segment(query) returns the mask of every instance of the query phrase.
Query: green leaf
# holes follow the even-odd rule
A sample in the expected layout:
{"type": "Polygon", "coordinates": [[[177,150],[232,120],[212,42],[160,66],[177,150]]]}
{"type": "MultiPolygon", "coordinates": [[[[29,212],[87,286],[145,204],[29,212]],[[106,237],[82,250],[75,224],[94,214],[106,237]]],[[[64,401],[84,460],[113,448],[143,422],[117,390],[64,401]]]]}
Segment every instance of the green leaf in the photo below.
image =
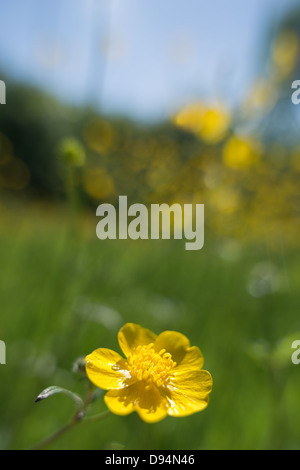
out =
{"type": "Polygon", "coordinates": [[[35,402],[38,402],[50,397],[50,396],[61,393],[67,396],[73,400],[76,404],[79,409],[83,409],[84,405],[83,401],[80,396],[74,393],[69,390],[59,387],[55,386],[51,386],[41,392],[36,399],[35,402]]]}

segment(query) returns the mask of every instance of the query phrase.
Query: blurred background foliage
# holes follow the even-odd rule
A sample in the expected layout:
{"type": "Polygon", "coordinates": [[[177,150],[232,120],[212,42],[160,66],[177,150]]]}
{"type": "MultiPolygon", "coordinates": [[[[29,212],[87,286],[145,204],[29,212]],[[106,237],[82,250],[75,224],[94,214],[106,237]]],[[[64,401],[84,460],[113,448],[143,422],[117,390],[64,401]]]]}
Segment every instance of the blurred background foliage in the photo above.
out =
{"type": "MultiPolygon", "coordinates": [[[[117,348],[117,330],[128,321],[136,322],[157,332],[167,329],[180,330],[202,349],[215,383],[210,405],[205,412],[185,419],[170,419],[149,427],[134,415],[124,418],[114,416],[101,423],[83,424],[55,444],[53,448],[115,449],[300,448],[300,369],[291,363],[291,345],[300,333],[299,313],[300,145],[298,108],[291,103],[291,82],[300,77],[300,13],[297,9],[283,18],[279,28],[266,43],[262,69],[244,101],[232,108],[219,99],[209,103],[201,99],[184,105],[164,122],[140,123],[123,116],[106,114],[89,106],[71,106],[32,86],[14,81],[3,71],[1,78],[7,82],[7,104],[0,109],[0,196],[1,252],[0,289],[1,308],[0,337],[7,343],[7,365],[1,368],[0,409],[0,448],[27,448],[66,422],[74,410],[65,397],[55,397],[34,406],[35,397],[48,385],[58,385],[85,394],[87,384],[72,371],[73,361],[99,347],[117,348]],[[127,195],[130,203],[205,203],[205,242],[203,251],[188,253],[180,241],[100,241],[96,239],[96,207],[103,202],[117,204],[119,195],[127,195]]],[[[92,407],[96,413],[105,408],[101,397],[92,407]]]]}

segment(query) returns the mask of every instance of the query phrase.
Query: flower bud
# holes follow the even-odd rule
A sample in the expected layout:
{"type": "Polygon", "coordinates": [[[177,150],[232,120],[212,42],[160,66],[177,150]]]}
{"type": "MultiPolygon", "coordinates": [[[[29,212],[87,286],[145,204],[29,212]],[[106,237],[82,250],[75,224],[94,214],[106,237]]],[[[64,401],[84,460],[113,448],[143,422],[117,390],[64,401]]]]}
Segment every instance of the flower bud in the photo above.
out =
{"type": "Polygon", "coordinates": [[[60,143],[58,149],[58,154],[61,159],[67,164],[73,167],[80,167],[84,166],[86,159],[85,151],[83,147],[77,139],[73,138],[64,138],[60,143]]]}

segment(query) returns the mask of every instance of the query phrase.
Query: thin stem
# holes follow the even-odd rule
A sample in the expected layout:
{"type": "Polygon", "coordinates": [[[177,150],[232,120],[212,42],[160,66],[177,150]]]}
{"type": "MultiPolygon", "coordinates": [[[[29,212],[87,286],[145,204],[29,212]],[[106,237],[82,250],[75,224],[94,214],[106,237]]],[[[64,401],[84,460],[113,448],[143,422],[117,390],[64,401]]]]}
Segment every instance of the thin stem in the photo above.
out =
{"type": "Polygon", "coordinates": [[[70,423],[67,424],[34,446],[33,446],[31,450],[40,450],[46,448],[58,439],[67,432],[78,424],[85,422],[95,422],[99,420],[103,419],[111,414],[111,413],[108,409],[102,413],[92,416],[84,418],[81,414],[81,412],[78,412],[70,423]]]}
{"type": "Polygon", "coordinates": [[[39,443],[32,447],[31,450],[39,450],[43,449],[47,447],[63,435],[69,430],[74,427],[75,424],[79,423],[81,421],[76,422],[72,421],[58,430],[48,437],[43,440],[39,443]]]}
{"type": "MultiPolygon", "coordinates": [[[[99,414],[94,416],[86,417],[86,412],[90,404],[93,399],[94,390],[95,388],[91,382],[89,382],[89,388],[84,403],[80,398],[80,405],[72,420],[61,428],[56,431],[51,435],[43,440],[39,443],[33,446],[32,450],[40,450],[50,445],[67,432],[78,424],[84,422],[94,422],[100,420],[104,418],[110,414],[109,409],[99,414]]],[[[71,392],[63,389],[59,389],[67,394],[71,392]]],[[[77,397],[75,394],[71,393],[71,398],[74,399],[74,396],[77,397]]],[[[78,405],[78,399],[77,402],[78,405]]]]}
{"type": "Polygon", "coordinates": [[[96,421],[104,419],[104,418],[109,416],[111,414],[110,410],[107,410],[103,412],[96,415],[93,415],[85,418],[84,420],[85,424],[87,422],[96,422],[96,421]]]}

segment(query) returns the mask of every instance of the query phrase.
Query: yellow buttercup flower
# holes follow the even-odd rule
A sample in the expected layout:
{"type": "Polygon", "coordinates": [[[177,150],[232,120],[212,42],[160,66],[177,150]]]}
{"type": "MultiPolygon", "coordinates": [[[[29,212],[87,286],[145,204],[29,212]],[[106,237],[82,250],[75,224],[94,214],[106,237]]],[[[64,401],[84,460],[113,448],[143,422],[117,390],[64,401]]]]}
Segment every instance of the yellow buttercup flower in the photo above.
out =
{"type": "Polygon", "coordinates": [[[223,148],[223,160],[226,166],[231,168],[238,169],[244,169],[256,164],[260,160],[262,149],[260,143],[249,137],[245,136],[240,136],[234,135],[228,139],[223,148]]]}
{"type": "Polygon", "coordinates": [[[231,122],[231,116],[228,110],[221,104],[212,107],[199,103],[195,103],[185,107],[175,116],[174,121],[175,125],[188,131],[192,132],[205,142],[209,144],[216,144],[222,140],[226,135],[229,129],[231,122]]]}
{"type": "Polygon", "coordinates": [[[191,347],[189,341],[183,334],[173,331],[165,331],[157,336],[151,331],[133,323],[128,323],[120,329],[118,336],[119,344],[126,358],[111,350],[102,348],[96,350],[86,357],[86,371],[89,378],[97,387],[108,391],[105,396],[104,400],[110,411],[118,415],[127,415],[136,411],[145,422],[158,422],[168,415],[178,417],[187,416],[203,410],[207,407],[212,386],[212,378],[209,372],[202,369],[204,360],[201,352],[198,347],[191,347]]]}

